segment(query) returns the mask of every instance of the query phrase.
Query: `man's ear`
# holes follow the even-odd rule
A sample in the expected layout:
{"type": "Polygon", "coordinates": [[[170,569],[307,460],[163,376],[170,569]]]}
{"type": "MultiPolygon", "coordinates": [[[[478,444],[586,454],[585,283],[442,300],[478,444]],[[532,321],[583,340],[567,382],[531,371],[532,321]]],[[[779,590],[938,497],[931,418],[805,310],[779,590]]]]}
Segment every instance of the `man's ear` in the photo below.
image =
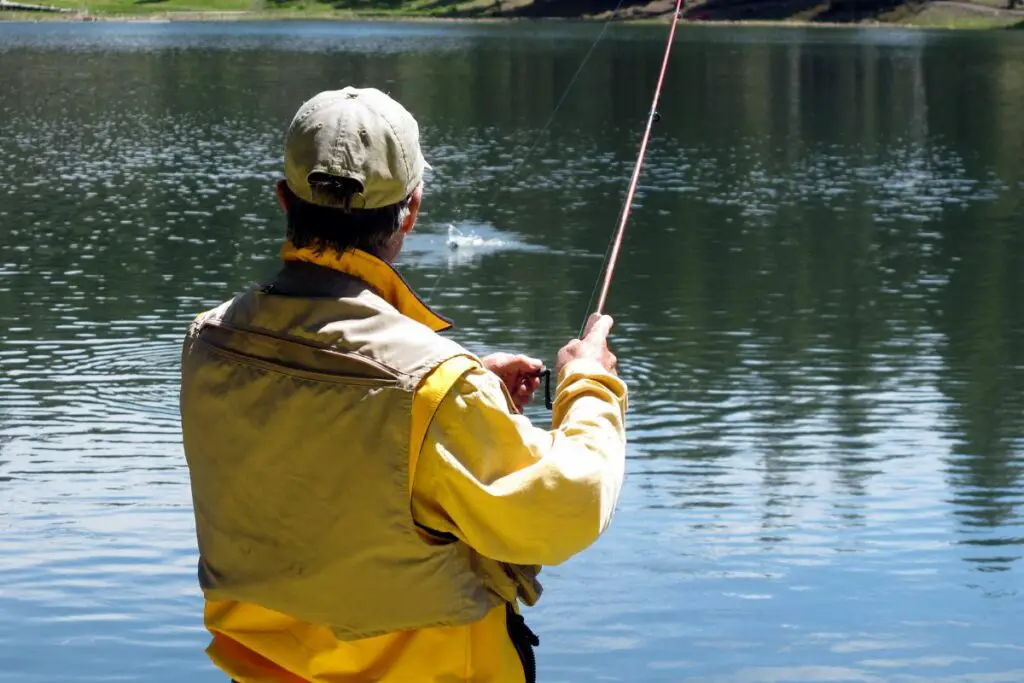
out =
{"type": "Polygon", "coordinates": [[[408,213],[403,222],[401,228],[401,232],[408,233],[412,231],[415,225],[422,202],[423,186],[421,182],[413,192],[410,197],[408,208],[408,213]]]}
{"type": "Polygon", "coordinates": [[[288,211],[290,200],[290,190],[288,189],[286,180],[282,179],[278,181],[276,188],[276,199],[281,208],[286,212],[288,211]]]}

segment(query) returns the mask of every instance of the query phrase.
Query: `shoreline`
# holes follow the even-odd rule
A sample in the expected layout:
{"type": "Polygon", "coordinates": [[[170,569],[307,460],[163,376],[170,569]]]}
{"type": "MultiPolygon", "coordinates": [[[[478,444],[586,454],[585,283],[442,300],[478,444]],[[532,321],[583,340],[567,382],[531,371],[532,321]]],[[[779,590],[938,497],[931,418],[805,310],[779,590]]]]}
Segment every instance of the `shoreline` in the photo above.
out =
{"type": "MultiPolygon", "coordinates": [[[[203,10],[189,9],[133,12],[129,13],[83,11],[65,6],[34,10],[0,9],[0,21],[37,23],[53,21],[89,23],[95,22],[118,23],[157,23],[301,21],[348,22],[412,22],[461,24],[478,23],[599,23],[608,22],[626,25],[659,25],[671,22],[672,12],[643,16],[626,16],[610,17],[606,14],[567,16],[482,14],[474,16],[421,12],[411,9],[366,11],[354,10],[289,8],[252,10],[203,10]]],[[[964,30],[1024,28],[1024,10],[1006,10],[983,4],[941,0],[916,7],[904,6],[904,10],[891,15],[845,21],[832,21],[801,17],[774,19],[742,18],[679,18],[680,26],[828,29],[931,29],[964,30]],[[937,15],[939,19],[930,21],[919,19],[937,15]]]]}

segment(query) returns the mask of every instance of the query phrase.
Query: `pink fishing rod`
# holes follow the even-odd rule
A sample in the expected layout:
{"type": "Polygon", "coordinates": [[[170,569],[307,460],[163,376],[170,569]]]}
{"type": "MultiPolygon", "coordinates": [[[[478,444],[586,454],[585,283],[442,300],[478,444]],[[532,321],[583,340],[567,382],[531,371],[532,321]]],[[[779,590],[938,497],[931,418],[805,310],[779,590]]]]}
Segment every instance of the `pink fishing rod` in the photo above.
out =
{"type": "Polygon", "coordinates": [[[653,123],[659,119],[657,108],[663,86],[678,22],[683,6],[683,0],[676,0],[675,10],[654,95],[645,130],[619,222],[610,251],[607,258],[605,272],[595,312],[603,313],[629,216],[639,179],[653,123]]]}

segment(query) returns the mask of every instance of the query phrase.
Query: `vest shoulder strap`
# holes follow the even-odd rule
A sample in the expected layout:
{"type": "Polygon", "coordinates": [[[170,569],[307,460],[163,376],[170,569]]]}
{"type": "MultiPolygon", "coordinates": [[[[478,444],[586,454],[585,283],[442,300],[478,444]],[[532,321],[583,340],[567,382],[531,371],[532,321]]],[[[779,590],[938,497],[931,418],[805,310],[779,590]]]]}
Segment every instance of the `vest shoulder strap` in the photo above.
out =
{"type": "Polygon", "coordinates": [[[480,366],[477,360],[467,355],[456,355],[444,361],[430,372],[422,381],[420,387],[416,390],[412,406],[408,473],[409,477],[408,488],[411,497],[417,462],[430,425],[441,402],[455,384],[469,371],[480,366]]]}

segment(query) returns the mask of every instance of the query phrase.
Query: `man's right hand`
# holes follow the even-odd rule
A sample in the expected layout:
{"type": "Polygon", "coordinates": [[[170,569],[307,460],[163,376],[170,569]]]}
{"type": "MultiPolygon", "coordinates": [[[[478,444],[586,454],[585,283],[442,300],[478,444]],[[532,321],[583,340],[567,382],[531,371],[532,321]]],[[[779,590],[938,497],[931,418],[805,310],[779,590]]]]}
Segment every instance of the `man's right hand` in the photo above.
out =
{"type": "Polygon", "coordinates": [[[617,374],[617,359],[608,349],[607,339],[614,322],[610,316],[594,313],[588,320],[582,339],[574,339],[567,344],[558,352],[556,368],[556,373],[560,375],[561,371],[570,361],[580,359],[589,359],[594,360],[612,374],[617,374]]]}

